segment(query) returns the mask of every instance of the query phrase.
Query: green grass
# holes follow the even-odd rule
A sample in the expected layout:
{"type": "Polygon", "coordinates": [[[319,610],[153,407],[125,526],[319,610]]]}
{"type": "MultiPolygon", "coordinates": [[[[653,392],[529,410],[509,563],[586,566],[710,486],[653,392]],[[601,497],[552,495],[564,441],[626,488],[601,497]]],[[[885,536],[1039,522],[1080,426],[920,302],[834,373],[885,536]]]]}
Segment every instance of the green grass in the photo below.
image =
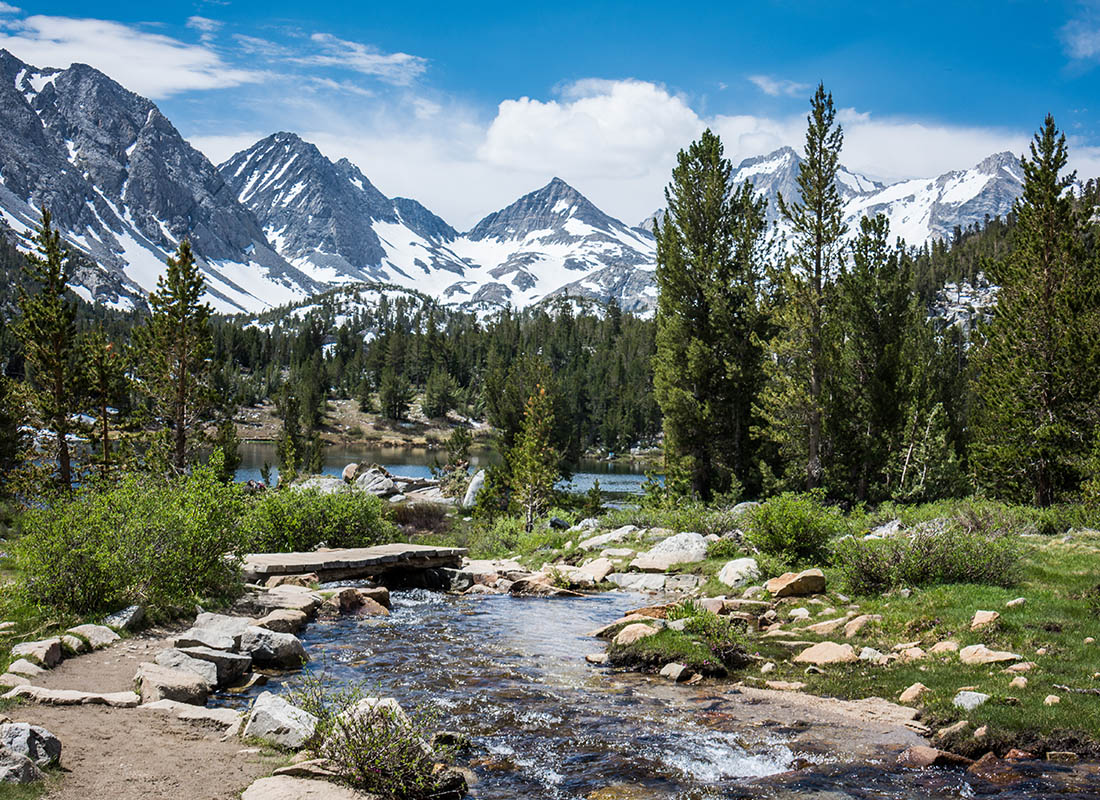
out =
{"type": "Polygon", "coordinates": [[[48,771],[45,779],[31,784],[20,785],[4,783],[0,783],[0,800],[34,800],[43,796],[57,785],[60,781],[60,774],[55,771],[48,771]]]}
{"type": "Polygon", "coordinates": [[[680,631],[666,629],[628,645],[611,645],[608,650],[609,661],[612,665],[650,672],[658,671],[670,662],[680,663],[694,671],[710,675],[726,675],[726,670],[707,647],[696,638],[680,631]]]}

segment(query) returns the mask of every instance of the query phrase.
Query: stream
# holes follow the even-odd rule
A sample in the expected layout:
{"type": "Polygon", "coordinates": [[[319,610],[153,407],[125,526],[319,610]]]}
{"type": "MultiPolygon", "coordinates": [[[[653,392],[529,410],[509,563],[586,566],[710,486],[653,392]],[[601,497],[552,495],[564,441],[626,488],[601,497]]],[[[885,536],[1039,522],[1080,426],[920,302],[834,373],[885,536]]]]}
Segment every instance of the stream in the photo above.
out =
{"type": "MultiPolygon", "coordinates": [[[[472,794],[483,800],[573,800],[593,795],[603,800],[716,800],[720,798],[905,798],[1100,798],[1100,773],[1091,765],[1069,768],[1036,762],[1019,767],[1022,779],[1008,787],[986,783],[952,770],[898,771],[894,764],[898,746],[885,747],[882,735],[822,722],[792,706],[749,697],[730,684],[674,686],[653,677],[613,673],[586,664],[584,654],[602,652],[604,644],[586,633],[653,599],[617,592],[573,600],[483,596],[461,597],[419,590],[393,591],[393,613],[387,618],[360,618],[353,615],[312,623],[300,635],[313,661],[309,668],[337,684],[361,683],[372,694],[396,697],[405,709],[434,717],[432,729],[460,731],[473,739],[471,751],[458,759],[479,775],[472,794]]],[[[266,689],[283,694],[301,682],[300,673],[272,679],[266,689]]]]}

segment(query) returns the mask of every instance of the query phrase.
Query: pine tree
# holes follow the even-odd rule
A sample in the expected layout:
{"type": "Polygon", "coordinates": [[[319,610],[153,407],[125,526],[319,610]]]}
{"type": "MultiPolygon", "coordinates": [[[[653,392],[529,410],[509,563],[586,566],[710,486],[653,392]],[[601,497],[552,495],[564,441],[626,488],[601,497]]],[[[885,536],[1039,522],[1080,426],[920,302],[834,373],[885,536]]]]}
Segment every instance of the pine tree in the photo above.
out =
{"type": "Polygon", "coordinates": [[[11,476],[23,461],[28,443],[28,437],[24,431],[27,420],[26,406],[16,381],[0,374],[0,498],[9,493],[12,486],[11,476]]]}
{"type": "Polygon", "coordinates": [[[446,370],[436,367],[430,374],[426,383],[424,398],[421,404],[421,410],[425,417],[430,419],[444,417],[455,405],[455,399],[458,387],[454,380],[446,370]]]}
{"type": "Polygon", "coordinates": [[[664,417],[666,471],[670,487],[705,499],[752,481],[749,470],[753,462],[752,407],[762,379],[762,353],[757,341],[762,321],[758,299],[765,202],[755,198],[751,184],[731,189],[732,164],[724,157],[720,138],[708,130],[680,154],[666,196],[668,210],[662,224],[656,226],[658,294],[656,352],[653,364],[655,394],[664,417]]]}
{"type": "Polygon", "coordinates": [[[157,289],[148,297],[152,314],[146,325],[136,332],[145,365],[146,385],[160,414],[167,419],[172,430],[172,464],[176,470],[184,471],[188,460],[188,440],[194,436],[197,423],[210,404],[209,380],[211,368],[212,338],[210,323],[211,307],[201,301],[205,288],[204,279],[197,265],[189,241],[180,241],[176,255],[168,260],[166,272],[158,279],[157,289]]]}
{"type": "Polygon", "coordinates": [[[1071,194],[1075,174],[1061,175],[1069,159],[1064,137],[1049,114],[1030,146],[1030,158],[1023,159],[1024,187],[1016,206],[1015,249],[1009,257],[990,266],[990,278],[1000,287],[996,309],[976,352],[976,429],[973,458],[979,485],[1002,497],[1047,506],[1078,490],[1097,422],[1100,360],[1100,279],[1094,255],[1082,247],[1084,221],[1071,194]]]}
{"type": "Polygon", "coordinates": [[[531,532],[535,520],[547,510],[554,486],[561,475],[558,465],[560,456],[551,443],[554,424],[553,404],[544,387],[539,386],[526,403],[523,423],[513,448],[509,454],[511,492],[514,503],[524,516],[526,531],[531,532]]]}
{"type": "Polygon", "coordinates": [[[797,181],[801,196],[799,202],[778,197],[779,212],[792,228],[793,250],[784,269],[775,276],[777,307],[775,322],[778,333],[772,341],[771,381],[762,404],[771,432],[790,468],[803,471],[806,489],[815,489],[823,484],[824,430],[824,391],[834,347],[832,325],[835,282],[843,261],[843,238],[847,231],[843,218],[843,204],[836,183],[843,132],[836,120],[832,96],[820,84],[811,102],[805,145],[805,158],[800,165],[797,181]]]}
{"type": "Polygon", "coordinates": [[[241,441],[237,433],[235,424],[232,419],[225,419],[219,424],[214,441],[214,446],[222,455],[218,476],[223,482],[228,483],[232,482],[242,461],[240,450],[241,441]]]}
{"type": "Polygon", "coordinates": [[[41,226],[35,237],[35,250],[26,256],[25,277],[36,288],[33,293],[21,288],[19,298],[21,317],[16,324],[16,332],[23,347],[28,375],[35,389],[34,402],[39,415],[55,436],[59,483],[64,490],[72,489],[72,470],[68,437],[74,428],[71,418],[78,406],[82,392],[81,380],[83,375],[76,339],[76,302],[68,290],[69,262],[59,231],[51,227],[51,214],[43,208],[41,226]]]}
{"type": "Polygon", "coordinates": [[[111,468],[110,409],[116,410],[122,404],[129,392],[129,383],[126,361],[119,353],[119,348],[109,340],[102,328],[97,328],[85,337],[84,343],[87,372],[86,382],[88,398],[98,418],[95,428],[99,451],[98,461],[101,476],[106,478],[111,468]]]}
{"type": "Polygon", "coordinates": [[[411,385],[405,377],[397,373],[390,367],[383,370],[379,386],[379,400],[382,415],[387,419],[398,421],[406,418],[413,399],[413,390],[411,385]]]}

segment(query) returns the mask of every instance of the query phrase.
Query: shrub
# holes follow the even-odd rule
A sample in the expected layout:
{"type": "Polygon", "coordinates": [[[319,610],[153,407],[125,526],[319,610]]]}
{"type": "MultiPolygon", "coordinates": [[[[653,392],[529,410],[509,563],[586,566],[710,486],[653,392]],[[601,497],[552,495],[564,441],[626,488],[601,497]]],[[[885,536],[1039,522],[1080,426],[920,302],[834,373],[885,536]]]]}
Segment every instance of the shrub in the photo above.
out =
{"type": "Polygon", "coordinates": [[[369,546],[395,540],[396,531],[383,515],[384,503],[379,497],[353,490],[324,493],[313,490],[282,490],[259,493],[242,522],[243,539],[250,552],[282,552],[311,551],[322,545],[335,548],[369,546]]]}
{"type": "Polygon", "coordinates": [[[743,555],[743,546],[739,540],[733,537],[723,538],[709,544],[706,553],[707,559],[733,559],[743,555]]]}
{"type": "Polygon", "coordinates": [[[682,631],[666,629],[627,645],[612,644],[608,651],[609,662],[614,665],[647,671],[657,670],[674,661],[703,674],[723,676],[730,670],[737,669],[748,663],[746,641],[743,633],[735,622],[705,610],[689,600],[673,606],[669,611],[669,620],[684,619],[686,623],[682,631]]]}
{"type": "Polygon", "coordinates": [[[448,506],[440,503],[404,503],[393,507],[392,512],[393,521],[398,525],[422,532],[427,531],[435,533],[445,532],[450,528],[451,522],[448,506]]]}
{"type": "Polygon", "coordinates": [[[169,482],[128,476],[109,488],[84,487],[72,497],[26,513],[24,534],[16,548],[16,566],[22,572],[20,590],[30,604],[80,613],[109,611],[134,602],[161,609],[185,604],[196,597],[230,594],[240,582],[239,559],[241,540],[238,525],[245,503],[240,487],[220,481],[216,456],[209,465],[196,467],[192,474],[169,482]]]}
{"type": "Polygon", "coordinates": [[[746,539],[763,553],[780,557],[792,564],[821,561],[826,555],[830,542],[849,531],[849,524],[839,510],[825,505],[819,493],[801,494],[785,493],[771,499],[751,512],[746,539]]]}
{"type": "Polygon", "coordinates": [[[407,714],[398,706],[376,701],[358,684],[339,690],[329,689],[322,678],[307,678],[302,689],[292,695],[292,701],[319,720],[309,746],[319,757],[328,761],[343,782],[361,791],[389,800],[420,800],[435,796],[441,789],[433,772],[433,754],[425,743],[430,738],[427,718],[407,714]]]}
{"type": "Polygon", "coordinates": [[[497,558],[515,552],[521,535],[524,531],[523,521],[513,517],[499,517],[491,522],[477,522],[471,530],[466,543],[472,558],[497,558]]]}
{"type": "Polygon", "coordinates": [[[958,583],[1010,586],[1017,580],[1021,550],[1018,538],[1012,534],[989,535],[954,524],[930,526],[905,535],[873,540],[847,539],[838,543],[835,552],[835,562],[847,587],[856,594],[870,595],[898,587],[958,583]]]}

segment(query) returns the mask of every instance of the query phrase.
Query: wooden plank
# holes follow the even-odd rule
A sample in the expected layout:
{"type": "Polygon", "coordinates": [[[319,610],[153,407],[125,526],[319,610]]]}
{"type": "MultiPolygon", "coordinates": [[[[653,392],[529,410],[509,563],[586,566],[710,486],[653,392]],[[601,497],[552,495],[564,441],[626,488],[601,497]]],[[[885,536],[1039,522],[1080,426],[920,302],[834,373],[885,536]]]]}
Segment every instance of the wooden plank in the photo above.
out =
{"type": "Polygon", "coordinates": [[[448,548],[402,543],[393,543],[367,548],[332,549],[322,551],[261,554],[250,554],[244,557],[243,569],[246,574],[267,577],[315,572],[319,574],[329,572],[361,572],[365,574],[375,574],[393,569],[410,569],[460,566],[462,558],[468,551],[464,548],[448,548]]]}

